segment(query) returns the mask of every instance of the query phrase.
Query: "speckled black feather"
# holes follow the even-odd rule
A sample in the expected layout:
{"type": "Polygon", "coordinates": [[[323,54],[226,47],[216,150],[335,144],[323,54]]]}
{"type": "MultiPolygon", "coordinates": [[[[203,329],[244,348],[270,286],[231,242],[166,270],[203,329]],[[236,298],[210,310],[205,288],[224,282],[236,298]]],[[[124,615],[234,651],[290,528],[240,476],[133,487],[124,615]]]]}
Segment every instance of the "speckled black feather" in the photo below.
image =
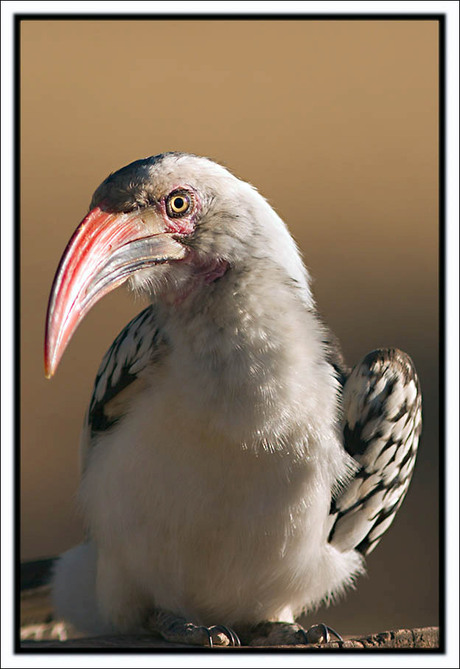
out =
{"type": "MultiPolygon", "coordinates": [[[[369,524],[368,531],[354,547],[364,555],[372,551],[391,522],[402,503],[412,476],[421,428],[421,391],[415,368],[409,356],[396,349],[383,349],[369,353],[353,371],[355,375],[354,381],[345,383],[356,383],[357,369],[363,379],[361,394],[357,385],[354,390],[353,402],[362,401],[362,412],[356,421],[350,419],[350,412],[345,409],[343,434],[345,449],[360,465],[356,474],[338,498],[332,500],[330,512],[334,522],[328,539],[332,544],[337,538],[337,532],[351,517],[361,522],[364,518],[369,524]],[[388,414],[389,400],[396,390],[401,396],[400,405],[395,413],[388,414]],[[404,389],[409,389],[410,384],[415,385],[415,395],[411,402],[408,401],[408,393],[404,396],[404,389]],[[366,431],[372,422],[377,426],[369,436],[366,431]],[[384,386],[380,392],[376,393],[377,384],[384,382],[384,386]],[[390,448],[394,450],[392,457],[384,459],[390,448]],[[403,435],[400,439],[393,430],[400,431],[403,435]],[[373,502],[379,501],[377,511],[373,507],[373,502]],[[370,458],[371,448],[378,452],[370,458]],[[351,486],[357,492],[350,496],[351,486]],[[402,427],[397,425],[402,420],[402,427]],[[373,484],[369,485],[372,476],[373,484]]],[[[345,384],[344,393],[349,389],[345,384]]],[[[394,411],[394,401],[391,407],[394,411]]]]}
{"type": "Polygon", "coordinates": [[[163,349],[162,345],[164,341],[160,334],[158,329],[154,327],[155,316],[153,307],[149,306],[134,318],[118,335],[104,357],[96,376],[93,393],[88,414],[88,423],[92,436],[110,429],[124,416],[123,412],[116,415],[108,415],[106,411],[107,404],[137,379],[140,371],[132,372],[133,365],[138,361],[139,352],[144,343],[144,338],[148,337],[150,342],[145,359],[145,365],[153,363],[163,349]],[[114,382],[114,370],[117,365],[121,365],[121,369],[114,382]],[[103,384],[105,384],[104,392],[99,391],[103,384]]]}

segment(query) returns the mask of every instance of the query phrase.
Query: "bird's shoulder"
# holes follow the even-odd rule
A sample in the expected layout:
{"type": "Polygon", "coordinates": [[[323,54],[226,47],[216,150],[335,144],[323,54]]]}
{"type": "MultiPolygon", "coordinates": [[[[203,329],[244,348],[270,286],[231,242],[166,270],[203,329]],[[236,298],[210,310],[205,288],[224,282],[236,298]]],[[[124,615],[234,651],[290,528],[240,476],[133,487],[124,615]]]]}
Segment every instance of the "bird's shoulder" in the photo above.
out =
{"type": "Polygon", "coordinates": [[[330,542],[341,550],[357,549],[365,555],[371,552],[393,520],[406,494],[413,471],[421,428],[421,390],[414,364],[407,354],[397,349],[379,349],[368,354],[352,371],[343,387],[343,402],[344,444],[346,451],[358,462],[358,470],[352,479],[332,503],[330,542]]]}
{"type": "Polygon", "coordinates": [[[158,327],[156,313],[153,306],[149,306],[128,323],[116,338],[104,356],[96,376],[92,396],[86,418],[86,429],[91,437],[108,430],[122,418],[134,396],[146,385],[145,373],[161,356],[164,351],[165,342],[158,327]]]}

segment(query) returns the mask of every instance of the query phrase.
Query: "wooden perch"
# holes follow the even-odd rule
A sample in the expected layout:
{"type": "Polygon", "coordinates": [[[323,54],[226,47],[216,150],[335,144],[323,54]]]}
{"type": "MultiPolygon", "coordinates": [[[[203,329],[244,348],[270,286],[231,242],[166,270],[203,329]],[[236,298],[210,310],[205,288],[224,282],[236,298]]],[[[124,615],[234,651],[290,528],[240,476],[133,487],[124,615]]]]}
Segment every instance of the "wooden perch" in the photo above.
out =
{"type": "MultiPolygon", "coordinates": [[[[426,627],[425,628],[405,629],[383,632],[365,637],[345,640],[341,642],[336,641],[325,644],[316,644],[297,646],[282,646],[270,647],[284,650],[301,649],[316,649],[320,650],[331,649],[339,650],[344,649],[409,649],[439,649],[439,627],[426,627]]],[[[104,636],[106,637],[70,639],[66,641],[52,640],[39,641],[33,640],[25,640],[21,642],[21,648],[40,650],[50,648],[59,648],[64,651],[75,649],[131,649],[150,648],[154,650],[180,649],[189,650],[196,647],[186,645],[169,643],[165,641],[147,636],[104,636]]],[[[256,640],[249,647],[269,649],[256,640]]],[[[222,650],[223,646],[214,648],[222,650]]]]}
{"type": "MultiPolygon", "coordinates": [[[[309,649],[313,648],[322,649],[357,649],[408,648],[431,649],[439,649],[440,641],[438,627],[424,627],[426,628],[403,629],[382,632],[364,637],[360,637],[347,639],[342,642],[336,641],[332,641],[326,644],[311,644],[307,646],[300,646],[309,649]]],[[[288,650],[289,646],[284,647],[288,650]]]]}
{"type": "MultiPolygon", "coordinates": [[[[24,588],[21,593],[21,649],[39,651],[49,649],[60,649],[64,651],[75,649],[99,649],[103,650],[118,649],[147,649],[165,651],[169,649],[198,650],[209,650],[194,646],[170,643],[156,637],[145,635],[89,637],[78,635],[65,623],[53,620],[50,597],[50,587],[45,583],[48,579],[51,566],[50,561],[42,561],[37,569],[37,562],[22,574],[24,588]]],[[[262,648],[267,651],[271,648],[287,650],[298,649],[338,650],[375,649],[440,649],[440,635],[438,627],[424,627],[426,628],[404,629],[383,632],[363,637],[358,635],[353,638],[347,638],[343,642],[333,641],[326,644],[314,644],[298,646],[266,646],[263,639],[254,639],[249,648],[262,648]]],[[[215,649],[225,650],[225,647],[215,646],[215,649]]]]}

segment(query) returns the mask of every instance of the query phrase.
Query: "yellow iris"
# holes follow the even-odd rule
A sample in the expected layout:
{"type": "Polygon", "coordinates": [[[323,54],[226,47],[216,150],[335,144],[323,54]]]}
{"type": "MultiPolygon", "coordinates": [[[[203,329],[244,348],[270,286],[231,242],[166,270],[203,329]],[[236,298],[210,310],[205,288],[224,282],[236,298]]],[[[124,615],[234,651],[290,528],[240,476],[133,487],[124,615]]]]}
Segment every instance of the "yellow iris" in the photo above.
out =
{"type": "Polygon", "coordinates": [[[167,203],[170,216],[178,216],[185,215],[189,211],[191,204],[191,199],[187,194],[183,193],[177,193],[170,196],[167,203]]]}

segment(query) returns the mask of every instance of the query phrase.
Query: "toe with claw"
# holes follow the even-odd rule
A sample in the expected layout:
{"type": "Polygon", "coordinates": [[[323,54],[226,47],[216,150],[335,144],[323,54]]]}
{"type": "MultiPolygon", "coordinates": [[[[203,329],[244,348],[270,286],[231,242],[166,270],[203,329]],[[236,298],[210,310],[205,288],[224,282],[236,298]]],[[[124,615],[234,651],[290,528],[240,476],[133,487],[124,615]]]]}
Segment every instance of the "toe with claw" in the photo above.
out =
{"type": "Polygon", "coordinates": [[[328,626],[323,623],[319,623],[312,626],[305,632],[306,643],[311,644],[317,644],[328,643],[332,640],[331,636],[335,637],[339,641],[343,642],[343,639],[339,633],[338,633],[332,628],[328,626]]]}
{"type": "Polygon", "coordinates": [[[313,626],[306,630],[300,625],[295,623],[277,622],[266,621],[249,628],[238,630],[241,640],[245,645],[258,646],[276,646],[321,644],[328,643],[333,637],[339,641],[343,641],[342,637],[332,628],[322,623],[313,626]]]}
{"type": "Polygon", "coordinates": [[[215,625],[207,628],[210,633],[210,646],[213,647],[212,633],[215,632],[222,634],[228,639],[228,643],[222,644],[220,645],[237,646],[241,646],[241,642],[238,636],[234,630],[224,625],[215,625]]]}
{"type": "Polygon", "coordinates": [[[224,625],[215,625],[208,627],[201,625],[196,625],[183,618],[164,610],[156,609],[149,614],[143,628],[149,633],[157,634],[167,641],[181,644],[212,647],[217,646],[240,646],[241,642],[235,631],[229,627],[224,625]]]}

